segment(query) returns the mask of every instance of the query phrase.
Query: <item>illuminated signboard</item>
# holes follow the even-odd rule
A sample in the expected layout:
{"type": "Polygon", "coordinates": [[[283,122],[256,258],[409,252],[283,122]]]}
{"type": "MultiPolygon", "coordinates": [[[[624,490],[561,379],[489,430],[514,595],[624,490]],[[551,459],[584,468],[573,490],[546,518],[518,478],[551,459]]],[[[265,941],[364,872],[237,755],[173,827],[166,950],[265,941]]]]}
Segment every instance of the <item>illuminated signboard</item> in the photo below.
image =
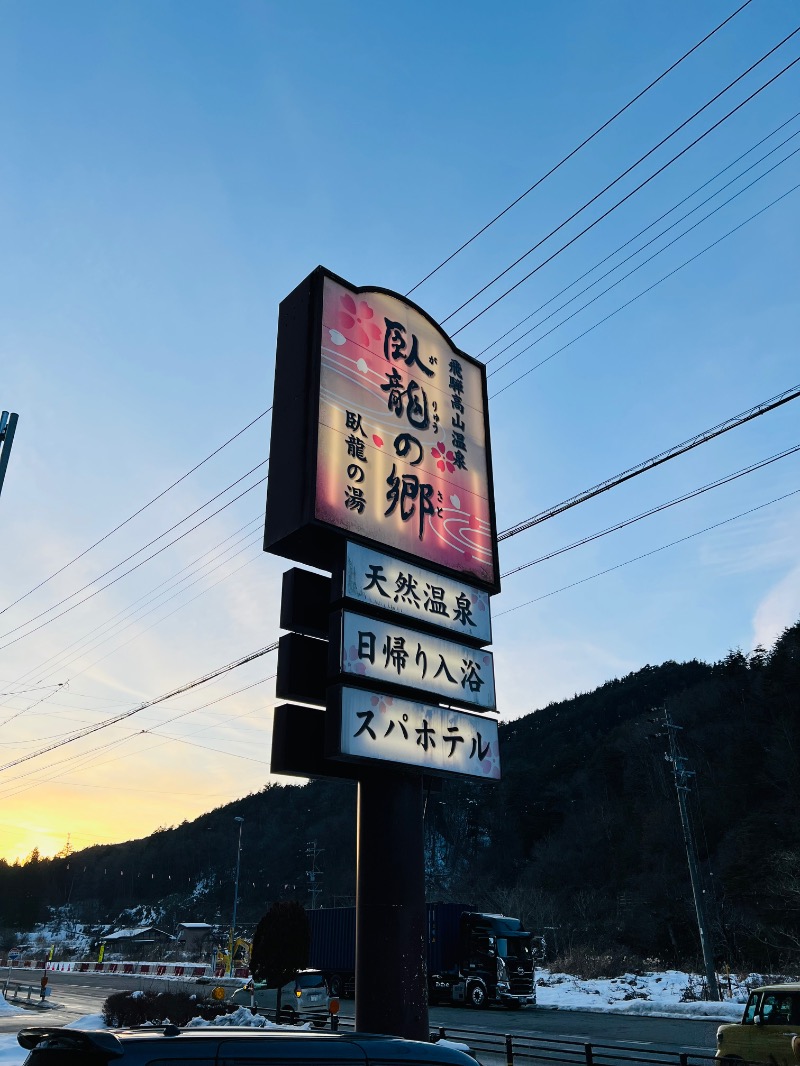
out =
{"type": "Polygon", "coordinates": [[[335,689],[335,697],[326,714],[326,745],[329,755],[350,760],[381,761],[419,769],[438,775],[460,774],[487,780],[500,780],[497,720],[458,709],[445,708],[348,687],[335,689]]]}
{"type": "Polygon", "coordinates": [[[403,561],[373,549],[348,542],[342,592],[346,599],[356,601],[383,612],[400,615],[415,622],[445,630],[450,634],[479,645],[491,643],[490,597],[487,592],[475,588],[462,581],[438,574],[419,565],[403,561]]]}
{"type": "Polygon", "coordinates": [[[388,549],[406,559],[424,563],[491,592],[499,590],[485,367],[455,347],[439,326],[417,305],[388,290],[354,287],[320,267],[281,303],[264,549],[330,571],[341,564],[343,540],[388,549]]]}
{"type": "Polygon", "coordinates": [[[340,673],[391,686],[399,686],[417,690],[427,698],[449,703],[465,704],[479,710],[494,710],[496,702],[492,654],[487,651],[473,648],[405,627],[393,622],[384,622],[346,611],[339,615],[340,637],[333,646],[338,650],[338,669],[340,673]]]}

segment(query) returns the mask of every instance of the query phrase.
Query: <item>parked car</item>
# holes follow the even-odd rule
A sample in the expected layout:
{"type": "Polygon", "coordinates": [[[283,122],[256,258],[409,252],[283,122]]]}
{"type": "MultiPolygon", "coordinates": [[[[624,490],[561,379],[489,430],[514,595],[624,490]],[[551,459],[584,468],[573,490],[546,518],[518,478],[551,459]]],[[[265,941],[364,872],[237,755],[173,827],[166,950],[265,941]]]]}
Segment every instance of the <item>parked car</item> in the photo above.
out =
{"type": "Polygon", "coordinates": [[[225,1066],[323,1066],[476,1066],[476,1060],[464,1052],[430,1043],[357,1033],[324,1033],[311,1030],[288,1031],[225,1027],[180,1028],[169,1024],[162,1029],[154,1028],[112,1031],[38,1027],[25,1028],[18,1033],[18,1043],[29,1052],[23,1066],[108,1066],[112,1061],[119,1066],[168,1066],[182,1062],[187,1066],[215,1066],[224,1062],[225,1066]]]}
{"type": "MultiPolygon", "coordinates": [[[[281,1021],[285,1024],[307,1021],[320,1025],[326,1022],[328,1015],[328,990],[322,973],[318,970],[304,970],[299,972],[281,988],[281,1021]]],[[[268,988],[265,983],[251,982],[249,984],[235,990],[229,998],[230,1002],[245,1006],[255,1006],[259,1013],[265,1014],[273,1021],[275,1016],[278,988],[268,988]]]]}
{"type": "Polygon", "coordinates": [[[765,985],[753,990],[745,1007],[741,1023],[722,1024],[718,1029],[716,1058],[730,1064],[742,1062],[767,1063],[773,1066],[797,1066],[800,1061],[800,983],[765,985]]]}

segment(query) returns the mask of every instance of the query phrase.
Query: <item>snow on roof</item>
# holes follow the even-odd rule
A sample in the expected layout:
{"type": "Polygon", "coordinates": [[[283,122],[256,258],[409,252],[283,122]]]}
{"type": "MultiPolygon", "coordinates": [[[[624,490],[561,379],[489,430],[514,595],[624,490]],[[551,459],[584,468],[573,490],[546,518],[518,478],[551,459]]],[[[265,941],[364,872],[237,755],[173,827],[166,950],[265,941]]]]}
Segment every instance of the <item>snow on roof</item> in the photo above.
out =
{"type": "Polygon", "coordinates": [[[101,938],[105,941],[131,939],[148,934],[157,933],[170,939],[175,939],[172,935],[152,925],[147,926],[123,928],[107,934],[101,938]]]}
{"type": "Polygon", "coordinates": [[[212,929],[213,927],[211,924],[202,922],[179,922],[179,928],[188,929],[212,929]]]}

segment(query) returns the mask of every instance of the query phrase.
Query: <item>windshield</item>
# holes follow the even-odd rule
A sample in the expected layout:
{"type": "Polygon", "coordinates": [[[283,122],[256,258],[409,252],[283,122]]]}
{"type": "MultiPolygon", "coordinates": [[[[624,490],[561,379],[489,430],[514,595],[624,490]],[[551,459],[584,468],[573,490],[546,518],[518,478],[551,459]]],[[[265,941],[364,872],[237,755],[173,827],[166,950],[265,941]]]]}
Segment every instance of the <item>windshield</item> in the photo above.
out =
{"type": "Polygon", "coordinates": [[[752,993],[748,1001],[743,1020],[743,1024],[753,1024],[759,997],[757,993],[752,993]]]}
{"type": "Polygon", "coordinates": [[[532,956],[529,940],[518,938],[498,937],[496,941],[498,955],[503,958],[510,958],[522,961],[530,961],[532,956]]]}
{"type": "Polygon", "coordinates": [[[782,991],[780,992],[768,992],[764,994],[761,1009],[761,1013],[764,1024],[771,1025],[796,1025],[800,1020],[800,994],[796,994],[782,991]]]}

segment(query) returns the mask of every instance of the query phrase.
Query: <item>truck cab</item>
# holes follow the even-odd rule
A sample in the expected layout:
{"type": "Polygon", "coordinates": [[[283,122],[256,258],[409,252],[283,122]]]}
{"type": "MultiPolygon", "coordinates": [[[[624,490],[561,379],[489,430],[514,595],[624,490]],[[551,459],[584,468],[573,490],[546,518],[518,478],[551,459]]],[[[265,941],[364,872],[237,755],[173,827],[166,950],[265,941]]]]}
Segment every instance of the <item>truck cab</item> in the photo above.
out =
{"type": "Polygon", "coordinates": [[[464,911],[460,916],[457,957],[441,960],[445,965],[429,974],[429,1002],[462,1002],[474,1008],[483,1008],[493,1003],[514,1008],[536,1004],[535,975],[531,933],[524,929],[520,920],[503,915],[464,911]]]}

